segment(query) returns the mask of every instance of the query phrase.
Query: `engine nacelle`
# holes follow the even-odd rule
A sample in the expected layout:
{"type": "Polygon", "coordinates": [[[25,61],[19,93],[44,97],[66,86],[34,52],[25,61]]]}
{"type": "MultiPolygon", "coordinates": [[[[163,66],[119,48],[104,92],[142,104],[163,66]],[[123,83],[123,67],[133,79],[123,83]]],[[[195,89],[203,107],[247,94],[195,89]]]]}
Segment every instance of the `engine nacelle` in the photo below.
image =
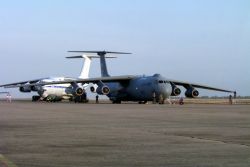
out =
{"type": "Polygon", "coordinates": [[[39,91],[39,87],[37,86],[32,86],[29,88],[33,91],[39,91]]]}
{"type": "Polygon", "coordinates": [[[110,90],[108,86],[104,85],[102,87],[98,86],[96,90],[97,93],[102,95],[106,95],[110,93],[110,90]]]}
{"type": "Polygon", "coordinates": [[[84,88],[79,87],[75,87],[73,90],[73,94],[76,96],[82,96],[84,94],[85,90],[82,89],[84,88]]]}
{"type": "Polygon", "coordinates": [[[172,89],[171,96],[177,96],[181,94],[181,92],[180,88],[176,87],[177,86],[172,86],[172,89]]]}
{"type": "Polygon", "coordinates": [[[190,88],[186,90],[185,95],[186,97],[193,98],[197,97],[199,94],[199,93],[196,89],[192,88],[190,88]]]}
{"type": "Polygon", "coordinates": [[[82,96],[85,92],[85,90],[83,88],[79,87],[77,83],[71,83],[72,87],[73,91],[72,89],[72,94],[75,96],[82,96]]]}
{"type": "Polygon", "coordinates": [[[92,93],[96,93],[96,90],[93,85],[92,87],[91,85],[90,90],[92,93]]]}
{"type": "Polygon", "coordinates": [[[20,93],[21,92],[25,92],[26,93],[31,92],[31,87],[29,86],[23,86],[19,88],[20,93]]]}
{"type": "Polygon", "coordinates": [[[94,85],[90,87],[90,90],[92,93],[96,93],[96,91],[98,87],[95,83],[94,85]]]}

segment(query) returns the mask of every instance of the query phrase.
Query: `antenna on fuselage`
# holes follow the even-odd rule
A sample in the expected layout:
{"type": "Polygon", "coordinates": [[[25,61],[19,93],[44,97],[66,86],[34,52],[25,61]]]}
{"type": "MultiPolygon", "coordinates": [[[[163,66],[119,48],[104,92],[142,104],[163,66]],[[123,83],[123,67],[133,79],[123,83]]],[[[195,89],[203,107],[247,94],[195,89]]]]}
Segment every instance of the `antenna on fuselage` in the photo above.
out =
{"type": "Polygon", "coordinates": [[[106,54],[130,54],[132,53],[120,52],[102,51],[69,51],[67,52],[82,53],[91,53],[95,54],[93,53],[97,54],[100,59],[101,75],[102,77],[106,77],[111,76],[108,73],[106,62],[106,59],[104,58],[116,58],[111,56],[106,56],[106,54]]]}

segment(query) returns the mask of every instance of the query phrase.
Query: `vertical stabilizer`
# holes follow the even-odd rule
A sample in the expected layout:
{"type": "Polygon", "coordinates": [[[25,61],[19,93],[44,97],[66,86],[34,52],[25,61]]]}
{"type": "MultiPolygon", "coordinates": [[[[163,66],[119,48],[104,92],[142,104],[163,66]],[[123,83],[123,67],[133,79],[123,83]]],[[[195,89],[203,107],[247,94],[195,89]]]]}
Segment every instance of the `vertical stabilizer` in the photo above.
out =
{"type": "Polygon", "coordinates": [[[82,55],[78,56],[73,56],[65,57],[71,59],[77,58],[81,58],[85,59],[82,61],[84,61],[81,72],[80,71],[80,76],[77,78],[84,79],[89,78],[89,73],[92,60],[92,58],[99,58],[99,56],[82,55]]]}
{"type": "Polygon", "coordinates": [[[82,56],[84,59],[84,61],[80,75],[78,78],[83,79],[89,78],[89,73],[91,62],[92,61],[91,57],[89,57],[86,55],[82,55],[82,56]]]}
{"type": "MultiPolygon", "coordinates": [[[[117,57],[109,56],[104,56],[107,54],[132,54],[130,53],[122,52],[118,52],[102,51],[69,51],[67,52],[82,53],[89,53],[91,54],[96,53],[100,58],[101,75],[103,77],[109,77],[110,75],[108,73],[106,62],[106,58],[115,58],[117,57]]],[[[80,76],[80,77],[84,77],[85,72],[84,70],[85,66],[84,64],[82,72],[80,76]]],[[[66,57],[69,58],[81,58],[78,56],[72,56],[70,57],[66,57]]],[[[88,58],[90,58],[89,55],[88,58]]],[[[93,56],[92,57],[93,59],[93,56]]],[[[91,60],[90,61],[91,63],[91,60]]],[[[86,67],[87,69],[87,66],[86,67]]]]}
{"type": "Polygon", "coordinates": [[[100,56],[100,60],[101,74],[102,77],[109,77],[110,75],[108,73],[107,67],[106,63],[105,54],[97,54],[100,56]]]}

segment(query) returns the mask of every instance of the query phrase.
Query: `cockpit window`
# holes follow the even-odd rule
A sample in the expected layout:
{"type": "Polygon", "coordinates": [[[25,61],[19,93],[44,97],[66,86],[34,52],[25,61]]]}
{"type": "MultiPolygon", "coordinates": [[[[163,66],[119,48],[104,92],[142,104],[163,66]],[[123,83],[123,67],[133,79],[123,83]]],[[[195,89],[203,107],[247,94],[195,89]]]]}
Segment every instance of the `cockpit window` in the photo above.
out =
{"type": "Polygon", "coordinates": [[[159,83],[164,83],[164,81],[160,80],[159,79],[159,83]]]}

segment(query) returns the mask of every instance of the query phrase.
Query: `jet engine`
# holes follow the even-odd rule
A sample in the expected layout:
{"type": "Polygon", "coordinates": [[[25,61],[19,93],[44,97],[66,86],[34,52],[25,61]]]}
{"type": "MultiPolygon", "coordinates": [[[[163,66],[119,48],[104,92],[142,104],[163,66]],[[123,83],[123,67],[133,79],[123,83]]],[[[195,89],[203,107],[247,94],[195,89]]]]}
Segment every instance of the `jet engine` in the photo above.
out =
{"type": "Polygon", "coordinates": [[[108,86],[104,85],[100,87],[99,85],[96,90],[97,93],[102,95],[106,95],[110,93],[110,90],[108,86]]]}
{"type": "Polygon", "coordinates": [[[39,91],[39,87],[37,86],[32,86],[29,88],[33,91],[39,91]]]}
{"type": "Polygon", "coordinates": [[[80,96],[84,94],[84,90],[80,87],[75,87],[73,90],[73,94],[76,96],[80,96]]]}
{"type": "Polygon", "coordinates": [[[77,85],[77,83],[71,83],[72,87],[73,91],[72,89],[72,94],[75,96],[82,96],[85,92],[85,90],[77,85]]]}
{"type": "Polygon", "coordinates": [[[97,86],[96,91],[96,93],[102,95],[108,95],[110,92],[110,88],[105,84],[101,81],[97,83],[98,88],[97,86]]]}
{"type": "Polygon", "coordinates": [[[90,87],[90,90],[92,93],[96,93],[96,91],[98,87],[95,83],[94,85],[90,87]]]}
{"type": "Polygon", "coordinates": [[[96,90],[93,85],[92,87],[91,85],[90,90],[93,94],[94,92],[95,94],[96,90]]]}
{"type": "Polygon", "coordinates": [[[198,96],[199,94],[199,92],[195,89],[192,87],[191,87],[187,89],[185,93],[185,96],[190,98],[194,98],[198,96]]]}
{"type": "Polygon", "coordinates": [[[31,87],[29,86],[23,86],[19,88],[19,91],[22,92],[31,92],[31,87]]]}
{"type": "Polygon", "coordinates": [[[180,88],[176,87],[177,86],[172,86],[172,89],[171,96],[177,96],[181,94],[181,92],[180,88]]]}

